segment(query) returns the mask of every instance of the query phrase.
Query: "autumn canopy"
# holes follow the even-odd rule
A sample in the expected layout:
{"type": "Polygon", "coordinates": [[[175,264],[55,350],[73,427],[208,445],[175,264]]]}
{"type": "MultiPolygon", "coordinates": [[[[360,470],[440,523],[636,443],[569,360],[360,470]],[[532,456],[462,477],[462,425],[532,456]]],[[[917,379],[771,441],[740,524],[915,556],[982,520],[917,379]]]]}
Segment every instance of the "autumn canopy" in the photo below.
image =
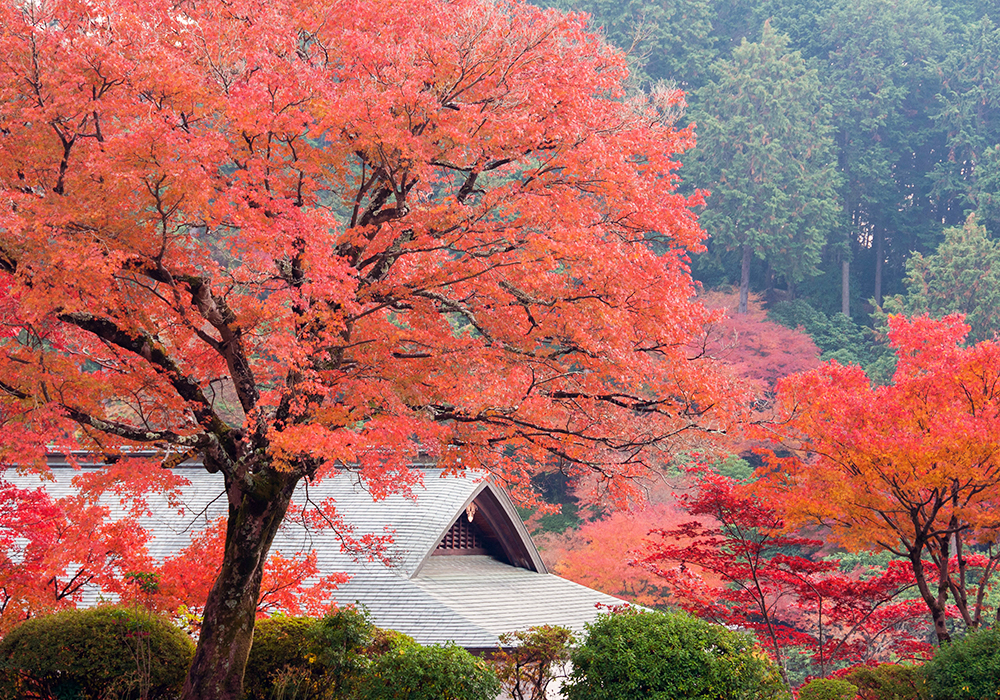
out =
{"type": "Polygon", "coordinates": [[[707,316],[695,303],[684,256],[702,239],[686,198],[674,193],[676,154],[692,145],[692,134],[672,125],[679,94],[626,97],[624,58],[584,30],[583,20],[510,2],[432,0],[405,8],[387,0],[237,2],[133,0],[4,2],[0,12],[0,453],[5,463],[40,463],[46,445],[113,453],[131,445],[198,457],[225,483],[230,505],[224,561],[210,598],[185,697],[238,697],[264,558],[297,482],[345,464],[359,470],[376,496],[412,483],[407,460],[423,452],[449,467],[485,467],[516,486],[537,466],[555,460],[578,472],[595,470],[612,495],[650,463],[649,453],[696,429],[713,429],[729,410],[711,364],[696,359],[687,342],[707,316]]]}
{"type": "Polygon", "coordinates": [[[830,528],[831,538],[850,549],[882,549],[908,562],[940,643],[951,640],[947,622],[949,597],[968,629],[980,627],[990,580],[1000,564],[1000,550],[997,546],[997,508],[1000,501],[1000,343],[994,340],[963,346],[969,328],[958,314],[941,319],[889,317],[889,339],[899,357],[892,384],[874,388],[861,368],[830,362],[815,370],[786,378],[779,383],[779,410],[785,445],[794,451],[771,476],[773,495],[794,524],[823,522],[830,528]]]}

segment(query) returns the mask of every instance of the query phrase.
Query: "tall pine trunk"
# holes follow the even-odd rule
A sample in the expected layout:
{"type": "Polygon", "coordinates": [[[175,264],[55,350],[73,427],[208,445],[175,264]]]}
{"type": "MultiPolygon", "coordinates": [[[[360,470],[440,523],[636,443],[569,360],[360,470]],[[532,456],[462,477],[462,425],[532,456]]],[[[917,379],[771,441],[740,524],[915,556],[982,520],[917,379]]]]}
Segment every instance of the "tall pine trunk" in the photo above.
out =
{"type": "Polygon", "coordinates": [[[876,227],[875,238],[875,269],[874,294],[875,304],[881,308],[882,303],[882,282],[884,262],[884,233],[880,228],[876,227]]]}
{"type": "Polygon", "coordinates": [[[229,511],[223,560],[221,569],[206,602],[201,635],[183,691],[183,700],[241,700],[244,672],[252,641],[256,609],[261,587],[263,568],[275,535],[286,513],[299,476],[266,468],[261,472],[248,476],[249,484],[226,476],[226,488],[229,500],[229,511]]]}
{"type": "Polygon", "coordinates": [[[750,244],[744,244],[742,250],[741,280],[739,301],[738,314],[746,314],[748,310],[749,278],[750,270],[750,266],[752,259],[752,250],[750,244]]]}
{"type": "Polygon", "coordinates": [[[841,275],[842,279],[841,300],[841,312],[846,316],[850,317],[850,263],[845,257],[841,263],[841,275]]]}

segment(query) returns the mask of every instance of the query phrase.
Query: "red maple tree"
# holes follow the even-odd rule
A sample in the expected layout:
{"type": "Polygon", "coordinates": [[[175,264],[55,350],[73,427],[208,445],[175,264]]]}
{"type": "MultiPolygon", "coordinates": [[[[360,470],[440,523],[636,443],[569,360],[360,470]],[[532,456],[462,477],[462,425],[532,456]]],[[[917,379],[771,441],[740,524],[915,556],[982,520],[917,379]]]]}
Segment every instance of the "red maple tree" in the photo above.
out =
{"type": "Polygon", "coordinates": [[[24,489],[0,481],[0,632],[6,631],[25,619],[73,606],[90,590],[98,587],[110,595],[121,595],[127,590],[126,573],[147,568],[152,564],[146,550],[147,534],[134,517],[112,518],[107,507],[96,502],[84,492],[54,500],[41,488],[24,489]]]}
{"type": "Polygon", "coordinates": [[[5,334],[0,342],[0,455],[5,463],[37,458],[46,444],[108,452],[139,445],[196,456],[225,483],[229,507],[221,567],[205,605],[203,627],[183,697],[238,698],[268,551],[298,482],[350,464],[377,497],[413,484],[409,461],[420,452],[450,469],[479,468],[516,487],[538,464],[557,459],[571,472],[598,472],[613,496],[621,497],[650,465],[649,448],[670,449],[692,432],[722,428],[744,401],[708,358],[689,355],[690,341],[710,315],[696,302],[685,256],[702,240],[687,198],[674,192],[677,153],[693,145],[693,134],[670,123],[680,94],[660,91],[647,100],[627,96],[625,59],[585,29],[585,20],[512,2],[431,0],[401,10],[388,0],[196,2],[46,0],[0,6],[0,273],[5,334]]]}
{"type": "Polygon", "coordinates": [[[986,591],[1000,561],[996,542],[1000,501],[1000,343],[992,341],[962,346],[968,329],[960,315],[941,319],[889,317],[889,337],[899,360],[890,385],[873,387],[861,368],[831,363],[779,383],[779,425],[785,449],[793,450],[789,458],[774,461],[770,476],[773,498],[792,523],[823,522],[837,541],[850,549],[882,549],[908,561],[940,642],[950,640],[947,622],[949,598],[968,628],[979,627],[987,604],[986,591]]]}
{"type": "Polygon", "coordinates": [[[735,313],[739,303],[739,292],[713,290],[699,295],[699,299],[710,309],[726,310],[726,315],[707,327],[704,339],[705,350],[728,364],[742,377],[752,384],[761,398],[772,395],[778,380],[786,376],[815,368],[820,364],[820,350],[806,333],[769,321],[759,299],[751,295],[746,314],[735,313]]]}
{"type": "Polygon", "coordinates": [[[760,498],[749,486],[697,467],[694,490],[678,497],[683,510],[699,519],[652,530],[645,546],[635,554],[633,563],[665,579],[678,605],[697,615],[720,623],[755,630],[767,651],[775,658],[788,684],[785,663],[792,648],[801,647],[810,651],[820,676],[826,675],[834,661],[883,654],[884,660],[904,652],[908,656],[924,650],[911,625],[915,615],[913,603],[895,599],[912,585],[912,572],[896,563],[884,571],[839,572],[838,561],[812,557],[823,542],[789,533],[778,510],[760,498]],[[710,571],[714,581],[701,574],[710,571]]]}

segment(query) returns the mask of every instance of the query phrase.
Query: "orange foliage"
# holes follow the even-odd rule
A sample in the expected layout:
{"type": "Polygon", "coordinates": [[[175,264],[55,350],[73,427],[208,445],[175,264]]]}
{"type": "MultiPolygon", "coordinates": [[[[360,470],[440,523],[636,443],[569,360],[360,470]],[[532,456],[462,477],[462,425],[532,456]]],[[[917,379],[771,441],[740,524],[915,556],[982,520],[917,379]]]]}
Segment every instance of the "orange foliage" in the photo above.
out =
{"type": "Polygon", "coordinates": [[[549,536],[542,541],[543,553],[553,573],[581,584],[641,605],[658,606],[666,604],[664,587],[649,572],[629,566],[630,551],[639,545],[650,530],[675,513],[673,508],[663,504],[654,504],[640,511],[619,511],[601,519],[585,523],[578,530],[568,531],[560,536],[549,536]]]}
{"type": "Polygon", "coordinates": [[[1000,502],[1000,343],[994,341],[962,346],[968,328],[959,315],[938,319],[891,316],[888,333],[899,360],[891,385],[873,388],[861,368],[830,362],[813,371],[788,378],[779,384],[780,421],[786,446],[794,447],[795,457],[775,461],[770,485],[779,492],[773,498],[794,523],[825,521],[836,540],[851,549],[880,548],[910,560],[922,598],[930,611],[939,640],[949,639],[945,619],[950,595],[968,627],[978,627],[984,607],[986,587],[1000,560],[997,542],[1000,502]],[[969,546],[977,545],[988,554],[982,563],[970,556],[969,546]],[[973,565],[982,568],[979,576],[970,576],[973,565]]]}
{"type": "MultiPolygon", "coordinates": [[[[668,585],[656,575],[631,563],[636,551],[643,546],[650,532],[655,529],[675,526],[687,519],[687,515],[677,505],[672,495],[660,494],[664,501],[649,503],[642,507],[612,513],[602,518],[587,522],[575,530],[568,530],[560,535],[545,534],[535,538],[539,542],[543,557],[553,573],[581,584],[644,606],[660,607],[677,603],[668,585]]],[[[700,575],[711,585],[719,585],[719,577],[694,565],[691,569],[700,575]]]]}
{"type": "Polygon", "coordinates": [[[676,193],[677,154],[693,145],[693,131],[673,128],[681,93],[661,91],[649,98],[628,96],[626,59],[586,30],[586,18],[538,9],[513,0],[432,0],[401,7],[390,0],[308,0],[163,2],[159,0],[45,0],[0,5],[0,368],[0,462],[25,461],[47,442],[107,451],[138,445],[198,455],[225,481],[231,516],[240,522],[209,600],[186,695],[237,698],[249,644],[261,567],[297,482],[350,462],[376,497],[413,485],[410,460],[424,454],[455,470],[475,465],[520,488],[538,464],[561,460],[569,472],[600,474],[610,497],[623,502],[663,449],[681,449],[689,435],[724,428],[747,402],[713,360],[689,354],[690,341],[713,316],[695,301],[686,257],[703,239],[690,208],[703,200],[676,193]]]}

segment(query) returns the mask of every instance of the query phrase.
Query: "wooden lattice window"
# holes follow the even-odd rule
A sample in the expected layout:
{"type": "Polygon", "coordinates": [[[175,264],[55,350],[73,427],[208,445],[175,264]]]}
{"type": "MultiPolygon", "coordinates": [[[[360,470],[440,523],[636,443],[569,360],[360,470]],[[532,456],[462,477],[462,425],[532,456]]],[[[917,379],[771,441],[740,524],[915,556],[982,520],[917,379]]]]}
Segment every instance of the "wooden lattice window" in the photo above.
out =
{"type": "Polygon", "coordinates": [[[467,521],[463,514],[457,520],[442,539],[437,548],[439,550],[451,550],[447,553],[473,553],[486,551],[486,544],[482,535],[474,524],[467,521]]]}

